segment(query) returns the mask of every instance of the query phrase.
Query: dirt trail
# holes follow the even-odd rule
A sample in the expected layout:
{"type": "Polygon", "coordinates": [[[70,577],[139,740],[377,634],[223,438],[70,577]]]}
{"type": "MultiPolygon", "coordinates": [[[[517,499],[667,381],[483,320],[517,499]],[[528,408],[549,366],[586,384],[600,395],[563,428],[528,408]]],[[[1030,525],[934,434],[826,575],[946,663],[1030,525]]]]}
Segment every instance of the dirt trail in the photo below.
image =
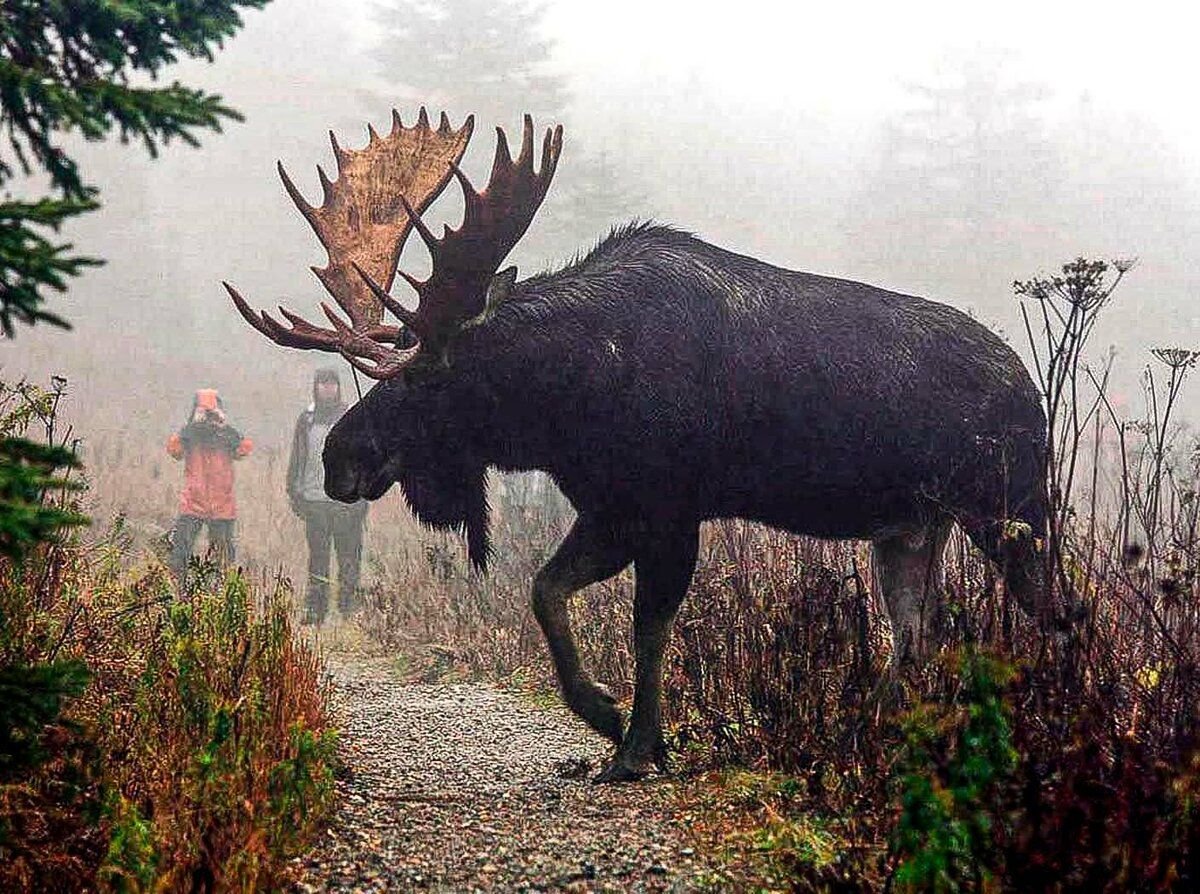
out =
{"type": "Polygon", "coordinates": [[[544,709],[529,699],[480,684],[408,684],[391,674],[387,661],[367,659],[330,663],[345,720],[343,748],[347,771],[338,783],[342,806],[330,827],[303,863],[296,891],[710,891],[711,867],[690,848],[685,830],[693,818],[681,806],[675,782],[660,779],[631,786],[593,786],[589,781],[606,753],[605,744],[564,709],[544,709]]]}

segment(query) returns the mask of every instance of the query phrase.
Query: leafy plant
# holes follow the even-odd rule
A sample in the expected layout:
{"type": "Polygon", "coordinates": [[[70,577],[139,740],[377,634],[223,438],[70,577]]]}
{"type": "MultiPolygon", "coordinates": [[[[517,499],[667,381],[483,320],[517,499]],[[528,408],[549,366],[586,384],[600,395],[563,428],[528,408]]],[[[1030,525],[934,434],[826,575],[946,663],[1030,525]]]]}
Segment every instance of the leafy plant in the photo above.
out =
{"type": "Polygon", "coordinates": [[[1016,766],[1017,754],[1013,747],[1010,712],[1002,697],[1002,689],[1014,673],[1006,662],[971,649],[960,657],[959,668],[962,690],[953,705],[920,705],[908,712],[903,721],[905,740],[897,771],[900,781],[901,812],[891,848],[898,861],[892,881],[899,890],[950,894],[954,891],[984,891],[998,864],[991,837],[1002,787],[1016,766]]]}
{"type": "MultiPolygon", "coordinates": [[[[18,177],[45,176],[52,194],[39,198],[5,198],[0,204],[0,332],[12,339],[18,324],[44,323],[68,329],[67,321],[45,307],[48,291],[64,292],[70,280],[101,261],[77,254],[57,236],[65,222],[99,207],[99,195],[61,144],[70,133],[97,141],[116,134],[122,142],[139,141],[152,157],[171,139],[197,144],[197,131],[217,129],[240,116],[214,95],[179,84],[157,85],[162,69],[184,55],[212,60],[215,49],[241,26],[240,10],[263,7],[268,0],[187,0],[183,2],[75,0],[61,3],[6,3],[0,18],[0,128],[7,140],[0,156],[0,187],[10,190],[18,177]]],[[[81,548],[64,535],[87,522],[76,506],[79,464],[67,436],[57,439],[53,420],[66,383],[57,379],[50,394],[27,385],[0,388],[0,868],[0,879],[25,887],[77,885],[92,857],[83,853],[48,863],[54,881],[40,876],[33,843],[51,817],[69,827],[80,785],[50,786],[48,779],[84,778],[89,765],[79,746],[57,742],[58,755],[42,746],[47,729],[64,726],[61,715],[71,696],[82,696],[95,681],[95,655],[87,651],[62,658],[87,611],[87,603],[68,587],[89,582],[79,570],[81,548]],[[37,419],[45,424],[45,440],[26,438],[26,429],[37,419]],[[24,844],[14,840],[14,824],[22,824],[24,844]],[[24,823],[30,814],[41,814],[40,822],[24,823]]],[[[118,797],[109,812],[112,835],[103,878],[117,890],[141,890],[149,883],[148,829],[134,804],[118,797]]]]}
{"type": "Polygon", "coordinates": [[[158,857],[154,845],[153,826],[141,816],[136,806],[119,794],[113,793],[106,811],[111,830],[107,852],[96,876],[106,890],[119,894],[132,894],[152,890],[158,868],[158,857]]]}

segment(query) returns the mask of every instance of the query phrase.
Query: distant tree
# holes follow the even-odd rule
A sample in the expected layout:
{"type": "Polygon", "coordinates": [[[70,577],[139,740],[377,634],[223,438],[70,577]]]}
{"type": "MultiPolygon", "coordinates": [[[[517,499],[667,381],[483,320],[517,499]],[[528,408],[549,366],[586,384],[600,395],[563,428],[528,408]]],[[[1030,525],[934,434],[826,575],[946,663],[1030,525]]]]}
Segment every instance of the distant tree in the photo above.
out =
{"type": "Polygon", "coordinates": [[[968,54],[950,57],[930,82],[907,84],[905,108],[887,121],[883,129],[877,166],[866,187],[866,198],[878,231],[898,241],[880,246],[890,259],[911,258],[913,242],[922,245],[921,264],[938,254],[974,264],[976,275],[996,267],[992,253],[996,242],[1033,225],[1027,209],[1045,206],[1054,184],[1054,156],[1037,111],[1048,92],[1043,86],[1013,76],[1008,54],[978,48],[968,54]]]}
{"type": "Polygon", "coordinates": [[[563,79],[548,70],[553,45],[538,33],[543,10],[522,0],[386,0],[375,7],[375,19],[380,42],[373,55],[386,79],[405,85],[417,102],[433,107],[444,106],[452,114],[474,112],[482,125],[509,123],[527,111],[538,120],[546,118],[562,119],[567,109],[568,95],[563,79]]]}
{"type": "MultiPolygon", "coordinates": [[[[215,50],[241,26],[240,8],[262,8],[269,0],[83,0],[43,3],[5,0],[0,8],[0,130],[6,138],[0,152],[0,187],[10,189],[15,177],[38,178],[21,184],[28,191],[48,180],[49,196],[15,199],[7,190],[0,207],[0,326],[6,338],[14,337],[17,324],[47,323],[68,329],[66,321],[44,307],[47,291],[65,291],[68,280],[101,260],[75,254],[54,236],[65,221],[99,207],[98,194],[63,147],[62,139],[73,133],[97,141],[116,133],[121,141],[139,140],[152,157],[161,145],[177,138],[195,146],[198,130],[219,130],[223,120],[240,118],[216,96],[175,83],[155,86],[160,71],[182,55],[212,60],[215,50]]],[[[62,384],[51,394],[30,392],[0,419],[0,561],[11,563],[5,586],[19,587],[36,563],[38,550],[56,540],[63,530],[86,522],[78,512],[47,497],[70,486],[63,472],[78,465],[73,453],[62,445],[24,439],[25,410],[51,416],[62,384]]],[[[42,727],[56,718],[63,698],[82,690],[87,674],[76,661],[26,665],[19,657],[0,663],[0,782],[39,760],[34,744],[42,727]]],[[[8,654],[9,618],[0,610],[0,656],[8,654]]]]}
{"type": "Polygon", "coordinates": [[[384,78],[397,84],[397,91],[415,105],[426,105],[432,111],[444,109],[458,120],[474,112],[480,138],[490,139],[492,126],[503,125],[511,138],[524,113],[530,113],[539,127],[553,123],[568,123],[568,147],[545,206],[521,252],[527,257],[570,257],[637,213],[638,195],[604,157],[591,154],[569,134],[570,95],[564,78],[550,69],[553,45],[540,31],[543,7],[519,0],[389,0],[376,6],[375,19],[380,42],[373,55],[384,78]]]}

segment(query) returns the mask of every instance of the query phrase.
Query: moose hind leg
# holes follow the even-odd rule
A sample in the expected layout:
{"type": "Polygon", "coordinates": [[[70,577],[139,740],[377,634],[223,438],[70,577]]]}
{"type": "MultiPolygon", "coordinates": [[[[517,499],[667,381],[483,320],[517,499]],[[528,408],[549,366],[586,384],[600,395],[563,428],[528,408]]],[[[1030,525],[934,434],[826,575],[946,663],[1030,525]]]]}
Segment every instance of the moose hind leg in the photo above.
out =
{"type": "Polygon", "coordinates": [[[892,627],[893,645],[893,664],[925,660],[936,643],[936,623],[942,600],[942,561],[951,523],[939,520],[919,530],[874,541],[875,566],[892,627]]]}
{"type": "Polygon", "coordinates": [[[607,689],[591,680],[583,670],[570,624],[567,603],[570,596],[579,589],[617,574],[632,561],[632,553],[626,549],[613,529],[580,516],[552,558],[537,574],[533,584],[532,607],[549,647],[564,698],[568,706],[594,729],[619,745],[623,737],[623,718],[615,699],[607,689]]]}
{"type": "Polygon", "coordinates": [[[614,758],[594,781],[611,782],[634,780],[646,775],[656,763],[661,765],[666,758],[662,732],[662,671],[664,653],[677,611],[687,592],[697,559],[699,531],[696,525],[684,524],[664,530],[655,530],[637,547],[634,625],[636,668],[635,696],[628,733],[614,758]]]}

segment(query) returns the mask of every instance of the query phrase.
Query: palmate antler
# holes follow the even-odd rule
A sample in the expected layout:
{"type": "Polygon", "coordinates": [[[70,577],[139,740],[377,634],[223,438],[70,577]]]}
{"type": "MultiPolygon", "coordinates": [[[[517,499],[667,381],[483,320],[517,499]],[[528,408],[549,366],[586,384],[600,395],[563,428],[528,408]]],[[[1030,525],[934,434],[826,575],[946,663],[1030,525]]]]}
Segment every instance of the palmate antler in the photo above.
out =
{"type": "MultiPolygon", "coordinates": [[[[543,140],[540,170],[535,171],[532,117],[525,115],[521,152],[513,162],[504,130],[497,128],[497,147],[488,186],[480,194],[455,162],[451,167],[464,192],[464,220],[457,230],[446,226],[441,240],[435,237],[421,219],[419,210],[401,196],[403,207],[431,253],[432,267],[431,277],[422,282],[399,270],[400,274],[419,293],[418,309],[402,318],[419,339],[419,344],[407,352],[398,352],[370,366],[352,357],[348,358],[355,367],[375,378],[392,378],[420,356],[437,356],[448,340],[468,322],[485,311],[488,287],[500,264],[527,229],[550,186],[562,149],[562,126],[546,131],[543,140]]],[[[397,304],[365,269],[358,270],[379,301],[392,310],[397,304]]]]}
{"type": "Polygon", "coordinates": [[[352,153],[333,144],[339,165],[339,179],[333,183],[320,171],[326,199],[320,209],[307,205],[281,167],[284,184],[330,253],[330,266],[314,270],[351,320],[347,324],[326,303],[321,306],[334,328],[322,330],[280,307],[289,328],[263,312],[255,314],[233,287],[224,284],[244,318],[264,334],[281,345],[339,352],[364,373],[379,380],[394,377],[421,356],[436,355],[462,326],[485,310],[488,285],[503,259],[528,228],[550,185],[562,148],[562,126],[545,132],[539,172],[534,170],[533,122],[525,115],[521,152],[513,162],[503,130],[497,127],[497,148],[488,187],[480,194],[458,166],[471,132],[471,117],[458,132],[451,130],[444,114],[437,133],[430,130],[423,108],[417,127],[405,131],[394,112],[393,133],[381,140],[373,131],[367,148],[352,153]],[[389,296],[404,238],[415,226],[432,255],[432,274],[424,283],[400,272],[421,298],[416,311],[409,311],[389,296]],[[465,195],[464,221],[458,229],[446,228],[442,238],[436,239],[419,217],[453,176],[459,180],[465,195]],[[403,349],[394,346],[401,329],[379,322],[385,307],[419,340],[416,346],[403,349]]]}
{"type": "Polygon", "coordinates": [[[433,130],[423,107],[414,127],[406,128],[394,110],[392,132],[381,138],[371,126],[368,144],[361,150],[342,149],[331,131],[330,135],[337,165],[337,179],[332,182],[321,168],[317,167],[324,194],[321,206],[308,204],[280,163],[278,169],[285,188],[326,249],[330,260],[325,268],[311,268],[349,319],[347,323],[326,302],[321,305],[333,328],[318,327],[280,307],[279,312],[290,325],[284,325],[265,312],[255,313],[232,285],[223,283],[241,314],[257,330],[281,345],[330,351],[368,359],[381,370],[390,370],[396,361],[394,346],[401,328],[381,323],[385,305],[404,324],[413,316],[395,301],[380,302],[356,269],[364,272],[376,282],[392,283],[400,253],[412,226],[411,209],[425,210],[444,189],[464,153],[474,127],[471,116],[455,131],[443,112],[437,131],[433,130]]]}
{"type": "MultiPolygon", "coordinates": [[[[402,198],[409,217],[431,253],[432,271],[429,279],[421,283],[401,272],[420,297],[417,313],[419,327],[436,336],[446,337],[483,311],[488,286],[499,265],[528,228],[549,187],[562,150],[562,126],[546,131],[543,140],[540,171],[534,171],[533,122],[526,114],[521,150],[516,161],[512,161],[505,132],[497,127],[497,146],[489,183],[482,193],[477,192],[456,163],[450,167],[463,189],[465,204],[464,219],[458,230],[446,227],[441,239],[436,239],[420,218],[419,211],[402,198]]],[[[373,292],[384,301],[384,292],[368,277],[373,292]]]]}

